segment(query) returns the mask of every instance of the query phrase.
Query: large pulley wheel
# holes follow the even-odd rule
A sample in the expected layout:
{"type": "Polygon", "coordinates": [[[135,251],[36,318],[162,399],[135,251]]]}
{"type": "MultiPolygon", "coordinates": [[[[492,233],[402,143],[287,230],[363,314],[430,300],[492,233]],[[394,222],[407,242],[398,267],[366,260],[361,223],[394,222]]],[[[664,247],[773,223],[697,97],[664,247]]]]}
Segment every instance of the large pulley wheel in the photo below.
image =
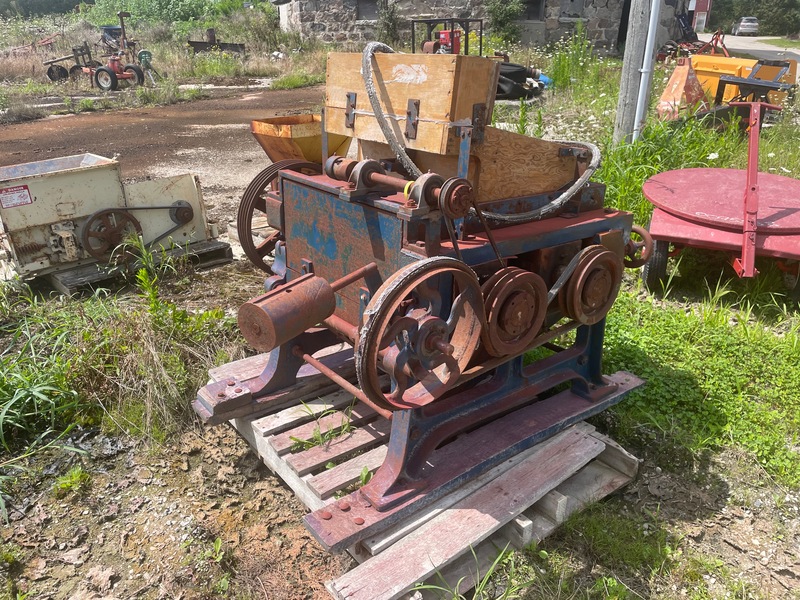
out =
{"type": "Polygon", "coordinates": [[[610,309],[618,294],[621,285],[623,265],[620,256],[600,245],[586,248],[567,284],[564,305],[567,316],[585,325],[592,325],[602,320],[610,309]]]}
{"type": "Polygon", "coordinates": [[[321,172],[321,166],[314,163],[292,159],[275,162],[260,172],[248,185],[242,197],[237,213],[237,228],[240,245],[248,258],[257,268],[272,275],[271,265],[266,259],[273,251],[277,242],[282,239],[280,232],[269,226],[266,216],[266,208],[265,195],[268,191],[275,191],[279,170],[289,170],[317,174],[321,172]]]}
{"type": "Polygon", "coordinates": [[[464,262],[448,257],[431,257],[405,267],[384,282],[367,306],[355,353],[355,365],[359,383],[366,396],[376,404],[389,410],[406,409],[426,405],[454,387],[479,345],[484,318],[481,291],[476,274],[464,262]],[[387,373],[390,382],[389,391],[383,391],[380,379],[382,373],[387,373]]]}
{"type": "Polygon", "coordinates": [[[543,279],[537,274],[515,267],[508,267],[501,270],[484,283],[482,287],[487,324],[481,336],[485,347],[492,356],[499,357],[520,353],[530,346],[543,325],[547,311],[547,287],[543,279]]]}
{"type": "Polygon", "coordinates": [[[94,213],[84,225],[81,236],[82,245],[86,252],[96,259],[105,260],[109,259],[113,250],[131,237],[142,236],[142,227],[136,218],[130,213],[122,209],[106,209],[94,213]]]}

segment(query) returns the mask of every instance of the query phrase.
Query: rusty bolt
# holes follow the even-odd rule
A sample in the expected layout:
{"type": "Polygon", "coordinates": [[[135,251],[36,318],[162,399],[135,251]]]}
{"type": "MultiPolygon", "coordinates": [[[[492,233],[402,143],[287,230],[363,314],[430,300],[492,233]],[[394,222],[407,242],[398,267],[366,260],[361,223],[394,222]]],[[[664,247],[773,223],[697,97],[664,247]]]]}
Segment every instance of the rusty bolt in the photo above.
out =
{"type": "Polygon", "coordinates": [[[223,398],[227,395],[223,392],[218,392],[216,397],[223,398]]]}
{"type": "Polygon", "coordinates": [[[234,380],[228,380],[227,383],[228,386],[234,386],[236,384],[234,380]]]}
{"type": "Polygon", "coordinates": [[[345,512],[349,511],[351,507],[349,503],[347,502],[340,502],[336,505],[341,511],[345,512]]]}
{"type": "Polygon", "coordinates": [[[354,523],[359,526],[364,524],[364,519],[360,517],[355,517],[353,520],[354,523]]]}
{"type": "Polygon", "coordinates": [[[241,387],[236,387],[234,391],[236,393],[242,393],[242,391],[243,391],[241,387]]]}
{"type": "Polygon", "coordinates": [[[416,208],[417,206],[417,201],[413,199],[408,199],[405,203],[405,207],[412,208],[416,208]]]}
{"type": "Polygon", "coordinates": [[[332,518],[332,514],[328,511],[326,510],[320,512],[319,515],[323,520],[329,520],[332,518]]]}

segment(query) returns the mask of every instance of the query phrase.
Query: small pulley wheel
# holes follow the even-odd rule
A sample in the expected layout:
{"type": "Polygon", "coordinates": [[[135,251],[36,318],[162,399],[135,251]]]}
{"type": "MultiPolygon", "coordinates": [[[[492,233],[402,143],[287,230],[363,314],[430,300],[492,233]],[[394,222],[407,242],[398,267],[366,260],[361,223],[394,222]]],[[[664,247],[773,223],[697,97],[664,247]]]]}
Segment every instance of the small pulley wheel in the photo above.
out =
{"type": "Polygon", "coordinates": [[[177,225],[185,225],[191,222],[194,217],[194,211],[192,206],[187,201],[179,200],[172,204],[169,210],[170,219],[177,225]]]}
{"type": "Polygon", "coordinates": [[[625,246],[625,255],[623,261],[625,268],[639,268],[646,264],[653,252],[654,243],[649,231],[642,227],[634,225],[632,228],[630,237],[625,246]]]}
{"type": "Polygon", "coordinates": [[[456,219],[465,217],[472,206],[474,190],[472,185],[467,179],[461,178],[450,178],[443,183],[439,194],[439,208],[445,216],[451,219],[456,219]]]}
{"type": "Polygon", "coordinates": [[[602,320],[610,309],[618,294],[622,280],[622,262],[617,254],[600,245],[587,247],[566,286],[566,291],[563,308],[567,316],[585,325],[592,325],[602,320]]]}
{"type": "Polygon", "coordinates": [[[492,356],[499,357],[518,354],[530,346],[540,331],[547,313],[547,287],[543,279],[535,273],[515,267],[508,267],[501,270],[484,283],[482,287],[487,323],[482,333],[482,338],[485,348],[492,356]]]}
{"type": "Polygon", "coordinates": [[[484,310],[480,287],[475,273],[463,262],[451,257],[432,257],[408,265],[388,278],[371,299],[366,309],[355,351],[356,372],[360,386],[368,398],[378,406],[391,410],[414,408],[429,404],[454,387],[479,345],[484,318],[484,310]],[[380,380],[382,373],[387,373],[390,383],[388,391],[384,389],[380,380]]]}
{"type": "Polygon", "coordinates": [[[114,250],[129,238],[143,235],[141,225],[133,215],[123,209],[105,209],[92,214],[82,228],[81,240],[84,250],[93,257],[100,260],[108,260],[114,250]]]}
{"type": "Polygon", "coordinates": [[[324,165],[324,173],[329,177],[341,181],[348,181],[353,171],[357,164],[357,161],[336,155],[331,155],[326,161],[324,165]]]}
{"type": "Polygon", "coordinates": [[[265,194],[269,191],[277,191],[276,187],[279,170],[290,170],[305,173],[318,174],[322,172],[319,164],[294,159],[290,159],[274,163],[260,172],[248,185],[242,197],[237,213],[237,227],[239,242],[246,256],[257,268],[271,275],[271,264],[265,260],[274,250],[276,242],[282,239],[282,233],[269,226],[266,217],[266,207],[265,194]]]}

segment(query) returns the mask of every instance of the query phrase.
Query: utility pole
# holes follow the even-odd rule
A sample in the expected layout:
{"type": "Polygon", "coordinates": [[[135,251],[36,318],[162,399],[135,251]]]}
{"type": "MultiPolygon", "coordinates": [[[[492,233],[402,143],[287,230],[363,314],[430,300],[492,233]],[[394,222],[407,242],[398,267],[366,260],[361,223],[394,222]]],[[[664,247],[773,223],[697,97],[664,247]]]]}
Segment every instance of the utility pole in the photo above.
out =
{"type": "MultiPolygon", "coordinates": [[[[641,72],[647,44],[648,23],[650,19],[651,5],[651,0],[632,0],[630,10],[623,62],[620,91],[617,109],[613,139],[615,144],[622,142],[631,142],[635,126],[636,109],[641,80],[643,73],[641,72]]],[[[652,0],[658,2],[661,0],[652,0]]]]}

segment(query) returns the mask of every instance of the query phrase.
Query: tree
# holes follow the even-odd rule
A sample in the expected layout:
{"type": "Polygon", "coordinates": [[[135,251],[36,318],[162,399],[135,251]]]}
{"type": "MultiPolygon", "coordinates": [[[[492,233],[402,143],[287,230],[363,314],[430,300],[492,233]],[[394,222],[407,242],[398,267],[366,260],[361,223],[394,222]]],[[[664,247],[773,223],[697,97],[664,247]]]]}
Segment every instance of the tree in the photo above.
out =
{"type": "Polygon", "coordinates": [[[502,38],[504,42],[511,43],[519,41],[520,37],[520,27],[518,22],[524,13],[525,9],[525,3],[521,0],[486,0],[485,6],[489,22],[489,27],[493,34],[502,38]]]}
{"type": "Polygon", "coordinates": [[[0,14],[18,14],[25,17],[50,14],[62,14],[71,11],[76,4],[75,0],[6,0],[0,2],[0,14]]]}
{"type": "Polygon", "coordinates": [[[800,0],[772,0],[768,2],[761,2],[756,10],[755,15],[759,18],[760,30],[760,34],[785,35],[793,34],[800,32],[800,0]]]}
{"type": "Polygon", "coordinates": [[[727,33],[735,21],[744,16],[756,16],[759,20],[761,35],[786,35],[800,32],[800,0],[771,0],[767,1],[755,0],[715,0],[711,11],[709,24],[713,27],[722,27],[727,33]]]}
{"type": "Polygon", "coordinates": [[[396,2],[388,0],[378,0],[378,18],[377,39],[389,45],[397,44],[400,40],[400,20],[398,15],[396,2]]]}

